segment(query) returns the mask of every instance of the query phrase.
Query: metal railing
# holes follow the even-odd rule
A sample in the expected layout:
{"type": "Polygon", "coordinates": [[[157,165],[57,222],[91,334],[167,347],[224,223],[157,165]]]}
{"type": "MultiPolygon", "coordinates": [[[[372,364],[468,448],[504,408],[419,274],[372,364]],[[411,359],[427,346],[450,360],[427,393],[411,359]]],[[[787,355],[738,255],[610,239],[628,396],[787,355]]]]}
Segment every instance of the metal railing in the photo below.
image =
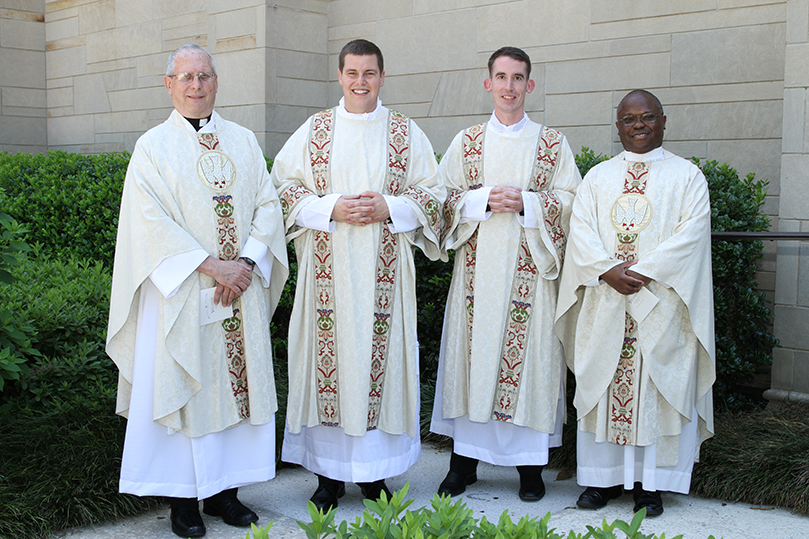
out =
{"type": "Polygon", "coordinates": [[[733,240],[740,239],[763,240],[809,240],[809,232],[757,232],[732,231],[728,232],[711,232],[711,238],[717,240],[733,240]]]}

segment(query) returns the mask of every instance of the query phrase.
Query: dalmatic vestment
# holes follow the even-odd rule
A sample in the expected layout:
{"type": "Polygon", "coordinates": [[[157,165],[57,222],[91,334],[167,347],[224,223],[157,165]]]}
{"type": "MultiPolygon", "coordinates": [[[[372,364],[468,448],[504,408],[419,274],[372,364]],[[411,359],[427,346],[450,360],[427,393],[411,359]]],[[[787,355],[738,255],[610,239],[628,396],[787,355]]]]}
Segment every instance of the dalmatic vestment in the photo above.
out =
{"type": "Polygon", "coordinates": [[[506,129],[493,115],[489,122],[458,133],[441,161],[440,174],[448,190],[445,217],[444,248],[456,250],[453,273],[446,308],[436,395],[431,430],[453,437],[455,452],[500,465],[545,465],[549,445],[560,445],[564,408],[563,389],[564,369],[561,345],[553,330],[559,272],[563,261],[570,211],[580,176],[566,138],[560,133],[527,119],[506,129]],[[524,214],[481,212],[477,219],[464,216],[475,212],[469,206],[485,205],[491,187],[499,185],[515,186],[523,190],[524,214]],[[473,200],[482,191],[482,201],[473,200]]]}
{"type": "Polygon", "coordinates": [[[437,178],[437,166],[431,145],[422,131],[409,119],[382,106],[367,114],[350,114],[342,106],[316,114],[292,135],[274,160],[272,175],[284,207],[288,240],[293,240],[298,261],[298,277],[289,337],[289,394],[286,429],[282,458],[339,481],[371,481],[404,472],[421,453],[417,420],[419,407],[418,352],[413,251],[416,246],[432,259],[439,259],[440,211],[445,193],[437,178]],[[328,220],[333,204],[325,211],[327,227],[318,231],[300,217],[307,206],[368,190],[383,193],[389,204],[402,204],[413,217],[414,227],[406,232],[397,232],[395,221],[359,227],[328,220]]]}
{"type": "Polygon", "coordinates": [[[588,486],[610,486],[622,483],[631,489],[634,481],[641,481],[645,489],[687,492],[693,460],[698,458],[700,443],[713,434],[712,384],[715,378],[709,194],[705,177],[695,165],[660,148],[643,155],[624,153],[591,169],[581,184],[574,205],[565,267],[561,282],[556,329],[564,344],[566,361],[577,378],[575,401],[579,423],[579,482],[588,486]],[[610,268],[626,260],[638,262],[630,269],[653,280],[645,287],[660,300],[644,319],[636,320],[626,312],[628,298],[597,279],[610,268]],[[588,479],[602,481],[610,484],[588,484],[588,479]],[[622,445],[627,451],[614,450],[622,445]]]}
{"type": "Polygon", "coordinates": [[[129,418],[122,470],[122,492],[204,498],[229,487],[273,477],[272,455],[235,462],[231,448],[260,439],[262,453],[277,409],[273,372],[269,322],[288,273],[280,204],[253,133],[213,113],[211,122],[198,133],[175,110],[167,121],[147,132],[138,140],[127,171],[120,213],[113,278],[107,351],[119,368],[118,413],[129,418]],[[215,280],[195,270],[208,255],[231,260],[243,255],[257,261],[252,283],[234,305],[234,315],[222,321],[200,326],[200,290],[215,287],[215,280]]]}

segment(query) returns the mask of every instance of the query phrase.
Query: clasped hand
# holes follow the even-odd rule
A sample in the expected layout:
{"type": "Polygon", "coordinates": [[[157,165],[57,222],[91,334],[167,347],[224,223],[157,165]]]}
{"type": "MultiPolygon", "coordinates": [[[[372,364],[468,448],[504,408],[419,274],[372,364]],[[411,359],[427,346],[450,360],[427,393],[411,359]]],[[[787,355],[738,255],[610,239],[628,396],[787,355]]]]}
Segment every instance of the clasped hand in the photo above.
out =
{"type": "Polygon", "coordinates": [[[233,301],[244,293],[252,282],[252,267],[240,259],[231,261],[217,259],[210,256],[198,267],[199,271],[213,278],[217,284],[214,296],[214,303],[225,305],[231,305],[233,301]]]}
{"type": "Polygon", "coordinates": [[[388,219],[390,215],[389,209],[384,197],[380,193],[371,191],[366,191],[357,195],[343,195],[336,202],[332,212],[331,218],[336,221],[345,223],[356,226],[363,226],[373,223],[382,222],[388,219]]]}
{"type": "Polygon", "coordinates": [[[523,208],[522,192],[519,188],[511,186],[494,186],[490,192],[488,201],[489,209],[495,213],[518,213],[523,211],[524,207],[523,208]]]}
{"type": "Polygon", "coordinates": [[[637,263],[636,261],[626,261],[615,266],[600,276],[601,279],[621,294],[628,295],[636,293],[644,286],[649,283],[651,279],[628,269],[637,263]]]}

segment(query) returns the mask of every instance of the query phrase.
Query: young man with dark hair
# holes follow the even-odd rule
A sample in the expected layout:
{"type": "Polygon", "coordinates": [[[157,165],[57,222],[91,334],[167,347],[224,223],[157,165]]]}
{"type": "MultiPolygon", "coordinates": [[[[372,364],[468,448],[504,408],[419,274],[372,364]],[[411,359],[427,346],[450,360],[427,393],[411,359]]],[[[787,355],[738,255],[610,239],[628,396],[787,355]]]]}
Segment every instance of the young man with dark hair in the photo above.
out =
{"type": "Polygon", "coordinates": [[[420,458],[418,360],[413,247],[421,248],[430,259],[439,259],[440,209],[446,193],[437,178],[437,164],[428,138],[408,117],[382,106],[378,96],[385,79],[379,48],[363,39],[344,46],[337,77],[344,94],[337,107],[315,114],[292,135],[275,159],[272,175],[283,204],[288,240],[294,240],[298,263],[298,279],[289,337],[289,400],[282,456],[285,461],[299,464],[318,475],[318,487],[310,500],[321,510],[336,507],[348,481],[358,483],[365,498],[376,499],[383,493],[390,494],[384,480],[405,471],[420,458]]]}
{"type": "Polygon", "coordinates": [[[546,493],[541,473],[548,460],[548,447],[560,445],[564,408],[562,346],[552,331],[558,280],[564,254],[570,208],[580,176],[566,138],[557,131],[531,121],[525,113],[525,98],[536,86],[530,78],[530,60],[523,50],[506,46],[492,54],[484,87],[494,98],[494,111],[488,122],[465,129],[456,136],[441,161],[440,174],[448,190],[443,248],[456,250],[453,276],[447,302],[431,431],[454,438],[448,474],[439,487],[438,494],[457,495],[476,480],[479,459],[496,465],[516,466],[520,476],[519,498],[528,502],[539,501],[546,493]]]}

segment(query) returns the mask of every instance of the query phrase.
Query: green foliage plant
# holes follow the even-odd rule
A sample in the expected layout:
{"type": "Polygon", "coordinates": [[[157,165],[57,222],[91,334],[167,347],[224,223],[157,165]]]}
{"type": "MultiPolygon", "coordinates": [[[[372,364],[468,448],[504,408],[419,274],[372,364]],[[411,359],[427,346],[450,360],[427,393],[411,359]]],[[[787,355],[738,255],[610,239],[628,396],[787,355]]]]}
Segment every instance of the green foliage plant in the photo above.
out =
{"type": "Polygon", "coordinates": [[[25,361],[28,356],[37,355],[37,351],[31,346],[31,338],[35,329],[13,313],[5,299],[5,292],[14,282],[14,277],[11,271],[18,265],[18,255],[29,251],[30,247],[21,239],[28,230],[20,226],[12,217],[0,211],[0,301],[0,327],[0,394],[7,380],[18,380],[29,372],[25,361]]]}
{"type": "MultiPolygon", "coordinates": [[[[713,284],[714,290],[717,381],[714,386],[714,398],[735,410],[744,405],[748,399],[735,387],[751,377],[759,367],[770,366],[772,359],[772,349],[779,344],[769,329],[770,312],[763,293],[758,292],[756,280],[757,262],[762,256],[763,243],[759,240],[713,240],[712,245],[713,284]]],[[[719,165],[716,161],[708,161],[700,167],[705,175],[710,190],[712,231],[765,231],[770,225],[770,218],[760,212],[765,200],[768,181],[755,179],[753,172],[741,179],[736,170],[726,164],[719,165]]],[[[694,163],[699,165],[699,160],[694,159],[694,163]]]]}
{"type": "MultiPolygon", "coordinates": [[[[460,498],[453,503],[448,496],[434,495],[430,507],[408,509],[414,500],[405,500],[410,484],[406,484],[401,490],[394,492],[390,501],[384,493],[378,501],[364,500],[367,510],[351,524],[346,521],[335,523],[336,508],[324,513],[309,502],[307,507],[312,523],[297,522],[309,539],[478,539],[584,539],[588,538],[607,539],[665,539],[665,535],[643,535],[639,530],[645,515],[645,509],[636,513],[631,523],[618,520],[610,524],[605,521],[601,527],[587,526],[588,532],[584,535],[571,531],[566,536],[549,527],[550,513],[541,518],[522,517],[516,523],[505,510],[496,523],[490,522],[483,516],[480,521],[475,519],[473,512],[460,498]],[[616,531],[623,533],[616,536],[616,531]]],[[[672,539],[682,539],[682,534],[672,539]]]]}
{"type": "Polygon", "coordinates": [[[109,153],[97,155],[85,155],[52,150],[46,154],[0,154],[0,209],[30,229],[29,242],[45,244],[49,251],[58,257],[71,254],[83,259],[102,261],[107,267],[112,267],[121,195],[129,154],[125,153],[109,153]]]}
{"type": "Polygon", "coordinates": [[[796,403],[784,404],[743,414],[721,411],[715,417],[715,436],[702,444],[699,462],[695,464],[692,477],[692,492],[698,496],[759,505],[772,505],[788,508],[799,514],[809,515],[809,417],[806,404],[796,403]]]}

